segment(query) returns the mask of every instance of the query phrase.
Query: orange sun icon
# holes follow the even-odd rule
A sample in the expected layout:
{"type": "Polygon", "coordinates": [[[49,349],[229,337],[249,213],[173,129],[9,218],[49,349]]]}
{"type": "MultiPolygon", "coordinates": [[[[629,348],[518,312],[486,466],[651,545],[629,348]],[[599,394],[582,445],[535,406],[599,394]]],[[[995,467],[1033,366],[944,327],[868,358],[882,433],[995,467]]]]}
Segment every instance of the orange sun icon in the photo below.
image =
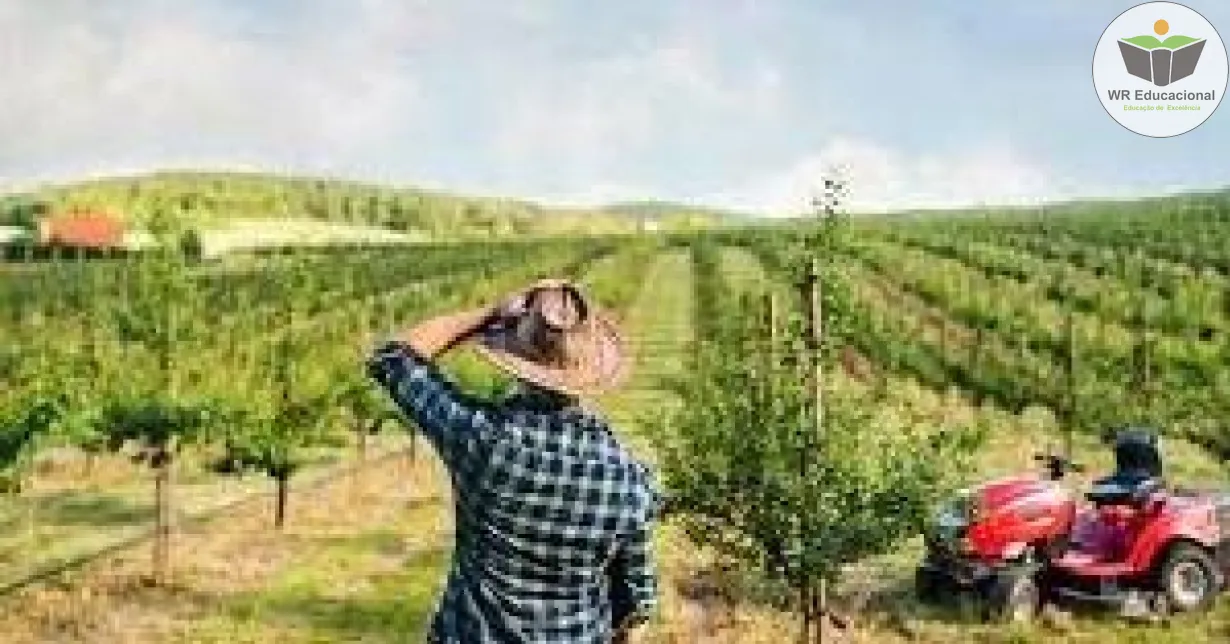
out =
{"type": "Polygon", "coordinates": [[[1156,20],[1154,27],[1154,31],[1159,35],[1164,35],[1169,31],[1169,26],[1166,20],[1156,20]]]}

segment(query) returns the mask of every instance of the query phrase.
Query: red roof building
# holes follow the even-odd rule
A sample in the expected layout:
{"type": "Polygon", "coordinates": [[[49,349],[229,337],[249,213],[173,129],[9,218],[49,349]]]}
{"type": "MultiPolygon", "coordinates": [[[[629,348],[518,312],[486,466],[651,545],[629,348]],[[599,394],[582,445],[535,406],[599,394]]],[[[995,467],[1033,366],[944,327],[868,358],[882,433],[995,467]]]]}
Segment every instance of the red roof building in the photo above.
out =
{"type": "Polygon", "coordinates": [[[84,248],[117,248],[123,246],[125,238],[125,228],[123,222],[104,213],[76,211],[51,215],[39,221],[39,238],[41,243],[84,248]]]}

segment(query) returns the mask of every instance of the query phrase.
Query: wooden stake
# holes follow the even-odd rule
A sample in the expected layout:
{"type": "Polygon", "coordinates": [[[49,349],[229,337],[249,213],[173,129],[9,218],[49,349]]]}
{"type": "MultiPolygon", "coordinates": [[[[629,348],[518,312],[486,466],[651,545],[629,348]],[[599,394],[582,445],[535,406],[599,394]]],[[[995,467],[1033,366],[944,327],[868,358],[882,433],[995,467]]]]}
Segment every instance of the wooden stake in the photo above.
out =
{"type": "Polygon", "coordinates": [[[159,449],[154,456],[155,490],[155,534],[153,555],[154,581],[156,585],[166,585],[169,580],[170,547],[171,531],[170,504],[171,506],[170,458],[164,447],[159,449]]]}

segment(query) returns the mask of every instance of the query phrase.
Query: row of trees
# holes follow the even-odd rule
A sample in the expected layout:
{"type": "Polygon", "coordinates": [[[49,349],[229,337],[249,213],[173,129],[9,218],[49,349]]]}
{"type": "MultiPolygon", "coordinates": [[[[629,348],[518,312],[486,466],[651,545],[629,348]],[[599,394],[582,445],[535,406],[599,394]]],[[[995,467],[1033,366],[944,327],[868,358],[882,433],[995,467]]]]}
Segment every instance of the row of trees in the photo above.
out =
{"type": "MultiPolygon", "coordinates": [[[[575,274],[611,248],[606,242],[563,241],[533,245],[454,246],[441,250],[422,248],[417,260],[388,250],[354,262],[349,258],[281,257],[252,271],[198,263],[169,244],[118,264],[63,268],[65,272],[46,277],[39,305],[13,299],[4,303],[21,310],[3,320],[21,342],[5,356],[0,401],[0,465],[18,489],[34,452],[50,444],[72,444],[89,452],[124,451],[153,472],[155,484],[155,576],[163,580],[169,565],[172,471],[186,448],[211,457],[216,473],[260,472],[273,480],[277,488],[274,525],[283,525],[291,479],[315,453],[341,445],[349,429],[362,453],[367,439],[394,411],[364,376],[361,362],[364,339],[431,309],[489,297],[548,272],[575,274]],[[77,298],[80,308],[51,305],[70,271],[82,276],[98,271],[109,279],[91,279],[77,298]]],[[[160,237],[175,237],[177,219],[154,217],[145,224],[160,237]]]]}
{"type": "Polygon", "coordinates": [[[1083,244],[1066,244],[1061,240],[1007,238],[993,242],[926,231],[897,229],[892,241],[907,248],[920,250],[937,257],[955,260],[991,279],[1003,278],[1044,287],[1046,297],[1060,305],[1068,305],[1078,312],[1093,314],[1104,320],[1135,328],[1144,327],[1202,342],[1220,342],[1229,330],[1230,286],[1221,278],[1199,274],[1128,251],[1100,251],[1083,244]]]}
{"type": "Polygon", "coordinates": [[[858,275],[862,328],[859,336],[864,352],[939,388],[957,387],[1016,411],[1035,404],[1051,407],[1077,431],[1099,433],[1109,426],[1125,422],[1150,423],[1203,446],[1221,458],[1230,453],[1230,434],[1225,423],[1230,395],[1230,343],[1219,330],[1226,323],[1206,318],[1215,314],[1206,306],[1188,311],[1204,311],[1189,321],[1170,319],[1185,311],[1181,307],[1162,316],[1164,306],[1179,304],[1129,280],[1109,281],[1091,290],[1095,298],[1129,304],[1116,315],[1104,315],[1100,305],[1082,306],[1074,284],[1049,280],[1024,261],[1013,276],[969,259],[920,247],[869,240],[852,253],[851,270],[858,275]]]}

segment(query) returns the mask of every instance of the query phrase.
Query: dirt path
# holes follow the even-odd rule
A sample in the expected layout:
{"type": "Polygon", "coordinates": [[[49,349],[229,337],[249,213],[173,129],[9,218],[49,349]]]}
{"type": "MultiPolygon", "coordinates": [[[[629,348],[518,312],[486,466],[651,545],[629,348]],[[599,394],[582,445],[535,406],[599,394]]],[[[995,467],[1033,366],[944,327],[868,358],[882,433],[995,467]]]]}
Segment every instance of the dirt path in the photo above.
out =
{"type": "Polygon", "coordinates": [[[680,404],[678,397],[666,389],[672,380],[681,376],[685,368],[684,357],[692,332],[692,274],[689,254],[677,251],[660,255],[648,270],[642,290],[625,317],[624,332],[633,355],[632,378],[624,388],[601,401],[602,407],[614,425],[621,430],[639,456],[651,462],[654,456],[644,436],[661,429],[660,425],[669,410],[680,404]]]}

